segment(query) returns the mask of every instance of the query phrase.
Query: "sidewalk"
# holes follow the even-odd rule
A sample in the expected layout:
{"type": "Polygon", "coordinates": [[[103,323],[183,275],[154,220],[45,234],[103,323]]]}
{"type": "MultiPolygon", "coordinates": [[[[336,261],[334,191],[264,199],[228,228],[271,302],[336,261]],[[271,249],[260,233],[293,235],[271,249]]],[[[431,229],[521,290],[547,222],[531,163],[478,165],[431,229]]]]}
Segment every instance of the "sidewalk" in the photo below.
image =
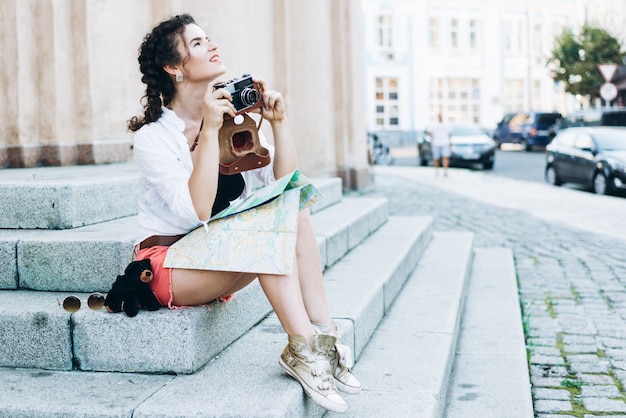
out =
{"type": "MultiPolygon", "coordinates": [[[[626,417],[626,320],[626,234],[626,198],[598,196],[589,193],[537,183],[528,183],[461,169],[451,169],[448,177],[436,177],[431,167],[408,167],[380,166],[373,169],[374,183],[370,194],[388,197],[391,215],[429,215],[434,217],[434,231],[467,230],[475,233],[475,247],[508,247],[513,251],[531,381],[534,413],[537,418],[565,418],[626,417]]],[[[481,341],[485,354],[490,350],[489,340],[481,341]]],[[[476,380],[488,373],[488,368],[483,368],[476,380]]],[[[464,388],[449,388],[453,392],[464,388]]]]}
{"type": "Polygon", "coordinates": [[[377,173],[401,176],[414,181],[455,193],[492,205],[504,208],[518,210],[542,219],[595,233],[626,240],[626,198],[607,196],[599,196],[588,192],[538,183],[510,179],[480,172],[461,169],[450,169],[450,177],[435,176],[432,167],[403,167],[381,166],[376,168],[377,173]]]}

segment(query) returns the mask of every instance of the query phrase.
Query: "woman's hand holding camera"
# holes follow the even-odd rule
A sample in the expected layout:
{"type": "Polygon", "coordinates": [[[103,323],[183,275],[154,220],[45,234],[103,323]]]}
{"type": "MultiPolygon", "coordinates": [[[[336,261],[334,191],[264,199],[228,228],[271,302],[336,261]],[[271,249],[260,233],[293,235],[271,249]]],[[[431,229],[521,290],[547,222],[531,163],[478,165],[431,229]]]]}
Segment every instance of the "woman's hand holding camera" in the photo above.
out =
{"type": "Polygon", "coordinates": [[[214,90],[212,85],[210,85],[204,97],[203,104],[203,129],[213,129],[217,132],[222,127],[225,114],[226,115],[235,116],[235,109],[231,102],[232,101],[232,97],[230,93],[224,89],[216,89],[214,90]]]}
{"type": "MultiPolygon", "coordinates": [[[[265,83],[262,79],[252,77],[250,74],[244,74],[241,78],[237,78],[226,82],[216,82],[210,84],[205,99],[205,107],[211,107],[213,102],[216,102],[215,110],[223,116],[227,114],[233,117],[239,112],[250,112],[259,113],[271,123],[283,121],[286,117],[284,102],[281,94],[275,91],[268,90],[265,83]]],[[[218,128],[222,126],[219,123],[218,128]]]]}
{"type": "Polygon", "coordinates": [[[263,117],[265,119],[271,122],[282,122],[286,117],[286,112],[282,95],[279,92],[268,90],[265,83],[262,79],[255,79],[253,80],[261,86],[262,96],[261,95],[262,105],[259,111],[263,117]]]}
{"type": "Polygon", "coordinates": [[[275,149],[274,158],[274,173],[277,179],[297,168],[297,156],[290,130],[285,108],[284,100],[281,94],[276,91],[268,90],[264,81],[245,73],[242,78],[231,80],[225,83],[210,83],[204,102],[204,108],[205,118],[203,130],[207,129],[207,117],[210,117],[211,126],[218,131],[223,125],[223,119],[226,114],[232,117],[238,112],[251,112],[261,114],[264,119],[271,123],[275,149]],[[255,95],[250,93],[254,84],[255,95]]]}
{"type": "Polygon", "coordinates": [[[264,119],[268,120],[272,128],[275,148],[273,170],[276,178],[280,178],[298,168],[298,160],[294,142],[290,130],[283,97],[279,92],[273,91],[267,89],[264,81],[260,79],[253,80],[261,87],[261,96],[262,104],[260,108],[254,111],[261,113],[264,119]]]}

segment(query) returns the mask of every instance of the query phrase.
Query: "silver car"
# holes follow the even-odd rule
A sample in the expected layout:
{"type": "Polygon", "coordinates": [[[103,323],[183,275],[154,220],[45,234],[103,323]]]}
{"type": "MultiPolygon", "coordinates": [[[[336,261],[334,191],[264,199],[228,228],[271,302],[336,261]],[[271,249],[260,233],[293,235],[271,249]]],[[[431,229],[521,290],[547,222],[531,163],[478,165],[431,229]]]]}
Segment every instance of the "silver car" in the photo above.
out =
{"type": "MultiPolygon", "coordinates": [[[[486,170],[492,170],[494,165],[496,145],[495,141],[484,132],[481,128],[474,124],[466,123],[449,123],[451,146],[451,155],[449,160],[450,166],[471,166],[479,164],[486,170]]],[[[420,165],[425,166],[429,165],[432,161],[431,137],[425,132],[422,136],[418,137],[418,157],[420,165]]]]}

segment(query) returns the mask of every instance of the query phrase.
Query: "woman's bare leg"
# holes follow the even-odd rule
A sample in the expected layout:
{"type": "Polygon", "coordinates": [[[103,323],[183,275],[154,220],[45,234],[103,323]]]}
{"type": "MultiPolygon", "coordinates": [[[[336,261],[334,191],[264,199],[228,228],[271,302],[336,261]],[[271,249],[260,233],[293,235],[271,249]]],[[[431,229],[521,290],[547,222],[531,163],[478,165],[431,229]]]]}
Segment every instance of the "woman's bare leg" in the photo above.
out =
{"type": "MultiPolygon", "coordinates": [[[[319,254],[319,250],[308,210],[300,213],[298,236],[296,251],[300,284],[305,306],[311,321],[315,323],[315,329],[322,334],[330,334],[336,337],[337,330],[330,316],[323,280],[323,270],[319,254]],[[319,324],[326,325],[320,328],[319,324]]],[[[361,391],[361,384],[345,365],[342,361],[347,359],[348,347],[344,347],[342,352],[335,346],[334,354],[330,357],[336,386],[340,390],[354,395],[361,391]]]]}
{"type": "MultiPolygon", "coordinates": [[[[174,304],[191,306],[201,304],[235,292],[246,286],[256,278],[256,274],[230,272],[176,269],[172,270],[172,291],[174,304]]],[[[313,335],[314,331],[305,308],[297,274],[298,268],[294,267],[295,274],[286,276],[263,274],[259,275],[259,281],[269,301],[277,315],[286,333],[290,335],[300,335],[308,339],[313,335]]]]}
{"type": "Polygon", "coordinates": [[[300,212],[298,227],[298,232],[296,248],[296,256],[300,286],[305,308],[311,321],[331,326],[331,319],[324,286],[323,277],[323,271],[317,242],[308,209],[306,209],[300,212]]]}
{"type": "Polygon", "coordinates": [[[303,301],[297,271],[297,266],[294,266],[294,275],[273,275],[259,274],[259,281],[283,328],[288,335],[298,335],[303,336],[308,342],[311,336],[315,333],[303,301]]]}
{"type": "Polygon", "coordinates": [[[182,269],[172,269],[172,286],[173,304],[181,306],[191,306],[205,303],[215,299],[220,296],[224,296],[234,293],[248,285],[256,278],[256,274],[246,273],[215,271],[209,271],[182,269]]]}

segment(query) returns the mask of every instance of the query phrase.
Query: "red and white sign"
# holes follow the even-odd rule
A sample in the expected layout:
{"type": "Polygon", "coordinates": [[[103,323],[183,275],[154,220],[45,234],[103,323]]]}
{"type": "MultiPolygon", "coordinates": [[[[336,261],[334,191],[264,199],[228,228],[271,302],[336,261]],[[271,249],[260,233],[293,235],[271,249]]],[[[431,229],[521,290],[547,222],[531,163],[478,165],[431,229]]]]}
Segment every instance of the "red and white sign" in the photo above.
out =
{"type": "Polygon", "coordinates": [[[618,65],[613,63],[606,63],[602,64],[599,64],[598,67],[604,78],[607,83],[610,82],[614,75],[618,67],[618,65]]]}

